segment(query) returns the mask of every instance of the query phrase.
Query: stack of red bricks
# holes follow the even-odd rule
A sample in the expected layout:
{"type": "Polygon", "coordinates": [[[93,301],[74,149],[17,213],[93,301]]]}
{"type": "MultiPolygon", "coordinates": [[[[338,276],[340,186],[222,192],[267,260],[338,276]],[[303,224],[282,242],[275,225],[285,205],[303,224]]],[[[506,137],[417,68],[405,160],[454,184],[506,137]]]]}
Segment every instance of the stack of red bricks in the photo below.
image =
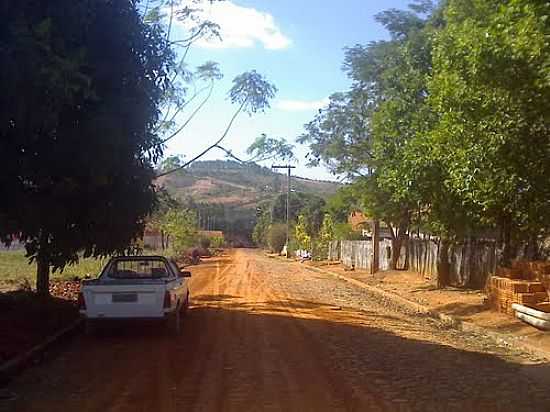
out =
{"type": "Polygon", "coordinates": [[[517,303],[529,306],[533,306],[549,300],[550,288],[550,262],[530,261],[514,261],[511,268],[497,268],[497,276],[493,276],[490,280],[489,287],[489,294],[491,303],[496,310],[503,313],[513,314],[512,304],[517,303]]]}

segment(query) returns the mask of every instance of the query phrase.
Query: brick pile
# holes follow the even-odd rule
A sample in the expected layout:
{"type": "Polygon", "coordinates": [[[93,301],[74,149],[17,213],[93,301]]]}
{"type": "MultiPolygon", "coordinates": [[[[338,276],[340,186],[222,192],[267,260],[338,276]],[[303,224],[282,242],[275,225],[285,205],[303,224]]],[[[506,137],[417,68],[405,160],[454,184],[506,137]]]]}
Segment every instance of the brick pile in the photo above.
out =
{"type": "Polygon", "coordinates": [[[517,303],[529,306],[533,306],[550,300],[550,261],[536,261],[514,260],[510,268],[498,267],[496,275],[491,278],[489,284],[489,294],[492,305],[497,311],[513,315],[512,304],[517,303]]]}
{"type": "Polygon", "coordinates": [[[512,263],[512,267],[515,268],[519,272],[525,273],[531,279],[537,280],[541,282],[545,288],[548,294],[549,299],[550,297],[550,261],[527,261],[517,260],[512,263]]]}
{"type": "Polygon", "coordinates": [[[517,303],[529,306],[534,306],[540,303],[548,300],[548,295],[542,282],[529,280],[513,279],[498,276],[494,276],[490,278],[489,291],[490,301],[492,305],[497,311],[513,315],[512,304],[517,303]]]}

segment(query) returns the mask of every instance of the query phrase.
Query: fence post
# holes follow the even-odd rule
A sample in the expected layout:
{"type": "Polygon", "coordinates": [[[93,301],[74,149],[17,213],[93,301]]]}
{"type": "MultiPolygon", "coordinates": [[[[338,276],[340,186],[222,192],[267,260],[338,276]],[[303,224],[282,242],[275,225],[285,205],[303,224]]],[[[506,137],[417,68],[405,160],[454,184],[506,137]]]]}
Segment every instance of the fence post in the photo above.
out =
{"type": "Polygon", "coordinates": [[[373,254],[371,262],[372,262],[371,270],[371,274],[375,274],[379,269],[379,220],[373,220],[372,225],[373,225],[372,236],[372,252],[373,254]]]}

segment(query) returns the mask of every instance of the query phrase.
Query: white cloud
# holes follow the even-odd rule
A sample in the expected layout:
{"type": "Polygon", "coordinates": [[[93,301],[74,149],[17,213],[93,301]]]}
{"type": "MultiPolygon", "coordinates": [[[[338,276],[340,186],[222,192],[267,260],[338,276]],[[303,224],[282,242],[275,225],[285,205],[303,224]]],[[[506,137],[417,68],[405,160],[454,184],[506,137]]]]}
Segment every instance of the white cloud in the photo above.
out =
{"type": "MultiPolygon", "coordinates": [[[[254,47],[257,43],[261,43],[265,49],[284,49],[290,46],[291,40],[283,34],[276,24],[272,15],[252,8],[239,6],[229,0],[225,1],[211,3],[207,0],[205,0],[199,3],[201,10],[198,15],[202,19],[212,21],[220,26],[220,32],[222,39],[215,38],[209,39],[201,39],[196,42],[196,46],[208,48],[247,48],[254,47]]],[[[191,5],[196,8],[196,2],[191,5]]]]}
{"type": "Polygon", "coordinates": [[[284,99],[275,101],[275,108],[286,111],[306,111],[322,109],[330,103],[328,98],[318,100],[286,100],[284,99]]]}

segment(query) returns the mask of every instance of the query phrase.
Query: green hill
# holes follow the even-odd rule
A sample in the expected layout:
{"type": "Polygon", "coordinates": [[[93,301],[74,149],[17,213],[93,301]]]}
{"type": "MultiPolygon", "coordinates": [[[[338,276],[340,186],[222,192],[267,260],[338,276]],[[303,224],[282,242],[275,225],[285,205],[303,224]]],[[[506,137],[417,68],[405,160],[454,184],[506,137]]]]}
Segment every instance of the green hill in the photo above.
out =
{"type": "MultiPolygon", "coordinates": [[[[258,202],[271,199],[286,191],[286,176],[272,171],[271,169],[254,164],[242,164],[234,161],[224,160],[216,160],[214,161],[198,161],[188,168],[159,179],[159,181],[171,194],[180,199],[192,198],[194,202],[200,203],[219,204],[240,208],[255,209],[258,202]]],[[[314,180],[297,177],[291,177],[291,187],[293,191],[313,194],[323,197],[327,197],[335,193],[340,185],[334,182],[314,180]]]]}
{"type": "MultiPolygon", "coordinates": [[[[271,169],[254,164],[243,164],[233,161],[218,161],[200,161],[185,169],[158,179],[157,183],[165,187],[169,193],[191,207],[197,210],[199,225],[201,229],[210,230],[220,230],[224,232],[227,239],[234,244],[250,245],[252,232],[256,221],[256,208],[260,202],[273,200],[280,195],[286,193],[287,187],[287,175],[275,173],[271,169]]],[[[300,193],[313,194],[325,198],[335,193],[340,185],[334,182],[313,180],[297,177],[291,177],[291,190],[300,193]]]]}

